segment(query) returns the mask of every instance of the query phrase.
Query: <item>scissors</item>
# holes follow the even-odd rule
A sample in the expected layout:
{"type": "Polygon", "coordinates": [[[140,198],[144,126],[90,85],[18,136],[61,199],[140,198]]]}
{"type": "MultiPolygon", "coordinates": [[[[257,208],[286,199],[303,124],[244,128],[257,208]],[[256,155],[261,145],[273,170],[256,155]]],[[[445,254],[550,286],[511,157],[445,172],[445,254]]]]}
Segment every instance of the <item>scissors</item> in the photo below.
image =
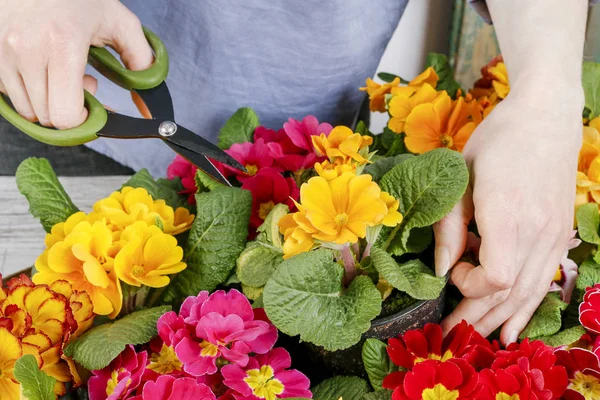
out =
{"type": "Polygon", "coordinates": [[[16,112],[4,97],[0,95],[0,115],[17,128],[31,137],[46,144],[61,146],[75,146],[94,140],[99,137],[123,139],[160,139],[173,150],[213,178],[229,186],[229,182],[207,157],[223,163],[242,171],[246,170],[238,161],[213,144],[180,125],[175,123],[172,99],[165,81],[169,66],[168,54],[162,41],[152,32],[144,27],[144,33],[155,55],[155,60],[152,66],[142,71],[132,71],[127,69],[105,48],[91,47],[88,56],[88,63],[103,75],[119,86],[130,91],[134,102],[144,118],[131,117],[107,110],[93,95],[85,90],[84,103],[89,113],[86,121],[77,127],[59,131],[52,128],[47,128],[27,120],[16,112]]]}

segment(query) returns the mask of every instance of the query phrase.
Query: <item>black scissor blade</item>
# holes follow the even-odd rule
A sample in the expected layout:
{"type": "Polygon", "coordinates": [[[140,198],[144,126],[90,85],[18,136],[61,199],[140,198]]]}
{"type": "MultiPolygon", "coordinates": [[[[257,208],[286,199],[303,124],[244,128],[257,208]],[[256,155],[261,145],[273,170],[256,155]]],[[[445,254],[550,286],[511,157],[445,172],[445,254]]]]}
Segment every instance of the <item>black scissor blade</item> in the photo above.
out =
{"type": "Polygon", "coordinates": [[[191,151],[211,158],[241,171],[246,172],[245,167],[234,158],[212,143],[188,130],[180,125],[178,125],[177,132],[172,136],[165,139],[167,142],[171,142],[180,147],[186,148],[191,151]]]}
{"type": "Polygon", "coordinates": [[[134,90],[141,98],[150,112],[153,119],[161,119],[174,121],[174,110],[171,96],[165,81],[158,86],[152,89],[142,90],[134,90]]]}
{"type": "Polygon", "coordinates": [[[174,143],[167,141],[165,141],[169,147],[200,169],[208,175],[214,179],[222,183],[227,186],[231,187],[232,185],[212,163],[209,159],[202,155],[189,150],[174,143]]]}

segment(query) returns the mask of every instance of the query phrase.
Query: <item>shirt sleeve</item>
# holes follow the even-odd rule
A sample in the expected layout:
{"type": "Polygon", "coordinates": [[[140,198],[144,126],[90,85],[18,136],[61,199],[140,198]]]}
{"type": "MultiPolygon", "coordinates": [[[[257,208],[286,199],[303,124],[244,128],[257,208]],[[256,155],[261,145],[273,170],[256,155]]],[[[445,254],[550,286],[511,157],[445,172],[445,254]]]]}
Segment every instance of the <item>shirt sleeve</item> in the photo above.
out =
{"type": "MultiPolygon", "coordinates": [[[[491,24],[491,17],[485,0],[467,0],[474,9],[482,18],[486,23],[491,24]]],[[[600,0],[590,0],[590,5],[592,5],[596,3],[600,0]]]]}

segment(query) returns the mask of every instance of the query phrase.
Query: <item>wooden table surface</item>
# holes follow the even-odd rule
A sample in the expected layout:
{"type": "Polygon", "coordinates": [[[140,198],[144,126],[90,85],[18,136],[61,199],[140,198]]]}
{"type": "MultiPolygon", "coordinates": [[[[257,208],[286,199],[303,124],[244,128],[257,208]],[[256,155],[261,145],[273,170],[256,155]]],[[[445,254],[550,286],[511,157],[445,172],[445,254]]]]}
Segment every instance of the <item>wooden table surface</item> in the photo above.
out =
{"type": "MultiPolygon", "coordinates": [[[[44,249],[44,242],[45,232],[38,220],[34,219],[28,212],[28,203],[17,189],[14,177],[0,177],[0,274],[6,276],[31,266],[44,249]]],[[[75,205],[83,211],[89,212],[96,201],[107,196],[119,188],[129,178],[125,176],[108,176],[106,177],[65,177],[59,178],[75,205]]]]}

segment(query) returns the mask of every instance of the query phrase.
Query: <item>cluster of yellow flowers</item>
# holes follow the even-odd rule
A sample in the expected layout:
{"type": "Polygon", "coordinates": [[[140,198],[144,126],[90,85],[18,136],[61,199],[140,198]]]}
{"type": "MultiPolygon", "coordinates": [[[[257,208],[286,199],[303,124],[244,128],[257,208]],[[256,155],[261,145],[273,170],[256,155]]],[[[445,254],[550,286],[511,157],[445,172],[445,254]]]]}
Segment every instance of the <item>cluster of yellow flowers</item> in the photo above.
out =
{"type": "Polygon", "coordinates": [[[379,225],[394,226],[401,222],[402,216],[398,211],[399,201],[380,189],[369,174],[357,175],[359,168],[369,162],[368,147],[373,142],[371,137],[361,135],[344,126],[337,126],[328,135],[313,136],[313,145],[318,155],[328,157],[325,161],[315,164],[315,170],[319,176],[313,177],[300,187],[300,203],[295,203],[299,211],[283,216],[279,223],[280,231],[284,236],[283,252],[286,259],[294,255],[311,250],[319,243],[341,245],[358,242],[359,238],[365,238],[367,228],[379,225]]]}
{"type": "Polygon", "coordinates": [[[19,385],[13,376],[14,364],[23,355],[32,354],[37,360],[42,371],[56,379],[55,392],[59,396],[65,393],[65,383],[72,382],[77,386],[82,383],[73,361],[64,356],[63,349],[68,341],[79,336],[92,326],[94,318],[93,305],[87,292],[76,291],[67,281],[58,280],[49,285],[35,285],[27,278],[22,277],[7,288],[0,288],[0,391],[2,398],[19,399],[19,385]]]}
{"type": "Polygon", "coordinates": [[[138,287],[142,285],[155,288],[162,287],[169,283],[168,275],[182,271],[187,265],[182,262],[183,252],[174,236],[189,229],[195,217],[185,208],[174,209],[161,200],[154,200],[144,188],[125,187],[106,198],[97,202],[89,214],[79,212],[71,216],[64,222],[55,225],[45,239],[46,250],[38,258],[35,263],[36,272],[32,280],[37,284],[51,284],[58,280],[63,280],[88,293],[92,300],[94,313],[115,318],[121,311],[123,300],[121,281],[129,285],[138,287]]]}
{"type": "Polygon", "coordinates": [[[577,178],[576,207],[591,202],[600,203],[600,117],[597,117],[587,123],[583,128],[583,139],[582,146],[579,155],[577,178]]]}
{"type": "Polygon", "coordinates": [[[388,128],[398,134],[405,133],[405,145],[410,152],[420,154],[437,148],[444,147],[461,152],[467,141],[477,126],[501,100],[505,98],[510,89],[505,65],[498,57],[482,69],[482,77],[471,91],[464,96],[459,90],[454,101],[446,90],[436,90],[440,78],[431,66],[406,85],[401,85],[400,79],[396,78],[391,82],[380,85],[369,78],[362,90],[369,94],[371,111],[389,112],[388,128]]]}

